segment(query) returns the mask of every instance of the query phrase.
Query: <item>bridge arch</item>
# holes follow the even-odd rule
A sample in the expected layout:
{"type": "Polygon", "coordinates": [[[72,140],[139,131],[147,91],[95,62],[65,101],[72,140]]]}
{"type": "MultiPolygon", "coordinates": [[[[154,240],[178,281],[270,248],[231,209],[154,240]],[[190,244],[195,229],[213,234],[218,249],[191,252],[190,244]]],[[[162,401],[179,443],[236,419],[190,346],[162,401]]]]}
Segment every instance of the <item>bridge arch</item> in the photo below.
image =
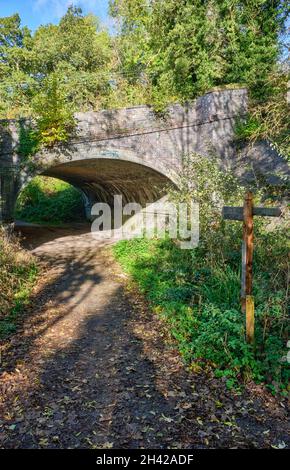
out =
{"type": "MultiPolygon", "coordinates": [[[[155,164],[153,169],[151,164],[133,155],[124,154],[116,156],[116,152],[107,151],[102,153],[97,153],[89,158],[80,158],[76,155],[70,155],[69,159],[66,155],[61,155],[56,162],[55,158],[50,159],[46,153],[46,159],[45,170],[42,164],[35,168],[33,172],[27,170],[23,172],[22,179],[16,198],[33,177],[38,175],[56,178],[65,181],[80,190],[83,196],[86,216],[89,220],[91,217],[91,208],[95,202],[107,202],[112,208],[114,201],[114,195],[122,195],[123,203],[136,202],[143,206],[156,201],[166,194],[169,185],[178,186],[178,174],[171,169],[170,171],[161,164],[155,164]]],[[[35,161],[40,160],[42,156],[35,155],[35,161]]]]}
{"type": "Polygon", "coordinates": [[[51,167],[42,173],[43,175],[61,179],[71,184],[82,191],[84,196],[86,213],[87,217],[90,218],[91,207],[96,202],[105,202],[113,207],[114,195],[122,195],[123,203],[136,202],[143,206],[147,203],[151,203],[164,196],[169,184],[177,184],[177,175],[167,172],[160,167],[158,170],[147,165],[136,157],[134,159],[94,158],[75,160],[65,163],[61,163],[51,167]]]}
{"type": "MultiPolygon", "coordinates": [[[[208,158],[213,154],[219,159],[221,167],[229,169],[242,180],[253,180],[257,171],[265,178],[278,183],[281,179],[279,175],[289,175],[289,168],[286,161],[265,142],[259,142],[253,146],[236,147],[235,128],[237,118],[242,119],[247,114],[247,89],[229,89],[210,92],[194,101],[183,106],[176,104],[170,105],[162,115],[156,114],[150,106],[138,106],[129,108],[75,113],[76,129],[68,142],[50,149],[44,149],[34,156],[27,169],[23,165],[23,157],[19,154],[20,142],[20,130],[18,121],[8,121],[0,125],[0,222],[12,220],[13,207],[18,193],[30,178],[37,174],[44,174],[65,179],[81,189],[84,193],[88,209],[93,202],[101,197],[109,201],[113,191],[121,191],[126,200],[131,196],[139,202],[152,201],[170,181],[178,186],[178,176],[182,169],[184,156],[194,152],[208,158]]],[[[30,127],[32,122],[27,120],[20,125],[30,127]]]]}

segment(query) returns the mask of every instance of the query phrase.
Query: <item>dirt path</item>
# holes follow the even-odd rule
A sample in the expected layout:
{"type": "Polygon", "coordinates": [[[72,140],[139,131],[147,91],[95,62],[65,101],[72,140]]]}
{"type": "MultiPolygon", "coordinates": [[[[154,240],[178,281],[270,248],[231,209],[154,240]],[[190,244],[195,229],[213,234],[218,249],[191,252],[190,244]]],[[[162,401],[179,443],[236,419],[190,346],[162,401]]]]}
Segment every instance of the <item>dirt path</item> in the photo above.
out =
{"type": "Polygon", "coordinates": [[[27,243],[44,266],[44,275],[35,291],[32,304],[19,328],[19,332],[3,345],[0,369],[0,447],[5,448],[185,448],[220,447],[263,447],[288,445],[285,404],[278,402],[257,387],[239,394],[227,391],[223,382],[212,377],[210,373],[186,371],[177,353],[170,344],[164,326],[146,308],[142,299],[135,293],[125,291],[126,279],[108,253],[108,248],[94,242],[85,228],[79,227],[72,232],[65,229],[26,229],[27,243]]]}

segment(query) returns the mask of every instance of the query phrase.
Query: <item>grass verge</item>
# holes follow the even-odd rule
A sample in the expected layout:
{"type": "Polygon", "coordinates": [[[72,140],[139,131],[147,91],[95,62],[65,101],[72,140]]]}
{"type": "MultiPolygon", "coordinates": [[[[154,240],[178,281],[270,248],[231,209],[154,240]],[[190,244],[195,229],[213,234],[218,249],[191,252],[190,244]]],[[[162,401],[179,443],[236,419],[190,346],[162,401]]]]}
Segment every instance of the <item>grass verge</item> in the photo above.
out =
{"type": "Polygon", "coordinates": [[[273,392],[280,391],[286,393],[289,377],[289,365],[286,360],[288,333],[287,300],[288,293],[287,280],[289,273],[289,262],[287,258],[287,234],[283,231],[266,232],[261,229],[256,238],[254,274],[254,291],[256,306],[256,342],[254,347],[245,343],[245,319],[240,308],[240,238],[241,226],[233,222],[222,236],[223,243],[217,243],[210,248],[202,244],[195,250],[180,250],[172,240],[153,240],[137,239],[119,242],[113,249],[115,256],[126,272],[130,274],[148,300],[154,311],[165,319],[183,357],[195,369],[206,365],[214,368],[216,375],[226,377],[228,387],[253,379],[257,382],[264,382],[273,392]]]}
{"type": "Polygon", "coordinates": [[[29,302],[31,292],[36,280],[38,271],[36,264],[32,255],[20,247],[19,241],[16,237],[7,235],[4,229],[0,227],[0,319],[0,339],[4,339],[16,330],[18,320],[24,308],[29,302]]]}

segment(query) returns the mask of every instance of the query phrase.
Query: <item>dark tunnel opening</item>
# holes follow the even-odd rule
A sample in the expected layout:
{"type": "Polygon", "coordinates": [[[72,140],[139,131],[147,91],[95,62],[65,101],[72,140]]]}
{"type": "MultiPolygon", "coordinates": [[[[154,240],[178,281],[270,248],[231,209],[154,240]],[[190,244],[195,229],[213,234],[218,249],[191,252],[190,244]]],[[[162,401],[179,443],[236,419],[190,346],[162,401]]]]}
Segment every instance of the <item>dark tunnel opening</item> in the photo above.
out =
{"type": "Polygon", "coordinates": [[[99,159],[87,159],[57,165],[50,168],[43,173],[43,175],[60,179],[81,190],[84,196],[85,210],[87,218],[91,220],[91,208],[97,202],[103,202],[108,204],[112,209],[114,206],[114,196],[121,195],[123,205],[130,203],[139,203],[143,208],[147,204],[155,202],[166,194],[169,186],[174,184],[167,176],[147,166],[138,163],[121,160],[99,159]]]}

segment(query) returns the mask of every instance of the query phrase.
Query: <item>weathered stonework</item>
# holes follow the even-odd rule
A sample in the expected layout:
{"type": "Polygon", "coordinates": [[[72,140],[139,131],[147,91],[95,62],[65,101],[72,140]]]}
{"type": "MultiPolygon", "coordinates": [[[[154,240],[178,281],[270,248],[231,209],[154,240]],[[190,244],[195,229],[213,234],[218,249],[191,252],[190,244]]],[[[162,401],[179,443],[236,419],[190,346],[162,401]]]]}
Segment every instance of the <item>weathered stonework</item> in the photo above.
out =
{"type": "Polygon", "coordinates": [[[117,110],[109,110],[76,114],[77,126],[76,133],[66,145],[61,145],[49,151],[45,150],[35,155],[31,166],[25,165],[18,154],[19,140],[19,123],[15,121],[4,122],[0,128],[2,144],[0,151],[0,191],[1,197],[0,220],[8,220],[13,218],[13,209],[18,193],[28,180],[36,174],[44,174],[65,180],[82,190],[88,213],[92,204],[98,200],[111,202],[113,194],[123,194],[124,201],[151,202],[163,194],[169,181],[178,184],[178,176],[181,170],[183,156],[192,152],[205,156],[215,155],[219,157],[222,166],[230,168],[242,178],[251,178],[254,170],[277,179],[273,174],[290,172],[286,162],[265,143],[238,151],[234,143],[234,128],[237,117],[245,116],[247,109],[247,89],[235,89],[208,93],[187,106],[171,105],[163,116],[157,116],[149,106],[140,106],[117,110]]]}

